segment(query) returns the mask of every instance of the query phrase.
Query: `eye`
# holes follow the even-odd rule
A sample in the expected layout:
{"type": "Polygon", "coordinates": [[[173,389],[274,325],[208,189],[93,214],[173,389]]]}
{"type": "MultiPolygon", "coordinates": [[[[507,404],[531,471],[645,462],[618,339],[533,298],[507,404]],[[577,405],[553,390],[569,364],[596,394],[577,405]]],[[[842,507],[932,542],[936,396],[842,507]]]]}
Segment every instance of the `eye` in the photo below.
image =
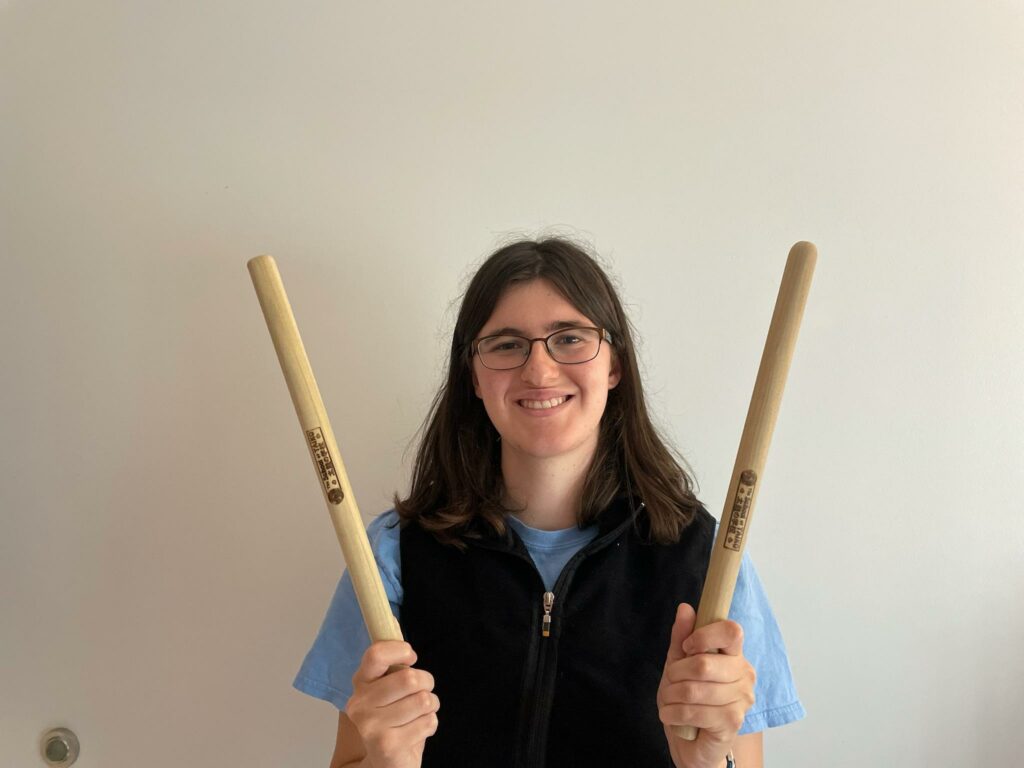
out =
{"type": "Polygon", "coordinates": [[[582,339],[576,333],[563,333],[556,336],[554,340],[556,344],[565,346],[566,345],[574,345],[582,342],[582,339]]]}
{"type": "Polygon", "coordinates": [[[577,328],[570,328],[559,333],[552,338],[552,343],[558,346],[574,346],[596,342],[597,338],[597,333],[589,329],[577,328]]]}
{"type": "Polygon", "coordinates": [[[497,336],[484,338],[480,343],[480,352],[484,354],[502,354],[521,353],[525,347],[527,342],[523,338],[512,336],[497,336]]]}

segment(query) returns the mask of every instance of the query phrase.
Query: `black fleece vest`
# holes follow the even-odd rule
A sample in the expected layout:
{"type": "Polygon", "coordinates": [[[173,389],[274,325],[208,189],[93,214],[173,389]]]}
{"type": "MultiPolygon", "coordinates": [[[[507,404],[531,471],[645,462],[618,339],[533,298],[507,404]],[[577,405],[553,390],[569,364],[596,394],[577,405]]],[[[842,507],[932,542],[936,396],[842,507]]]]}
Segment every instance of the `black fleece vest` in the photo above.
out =
{"type": "Polygon", "coordinates": [[[441,544],[414,523],[401,530],[400,547],[403,591],[400,625],[418,656],[417,667],[433,673],[440,704],[438,732],[426,742],[422,768],[560,768],[564,766],[671,768],[672,763],[655,702],[677,604],[698,605],[714,535],[714,519],[702,508],[675,545],[650,544],[646,513],[621,499],[600,516],[598,536],[570,559],[555,584],[549,636],[542,636],[545,587],[520,538],[510,526],[505,538],[492,534],[469,542],[466,552],[441,544]]]}

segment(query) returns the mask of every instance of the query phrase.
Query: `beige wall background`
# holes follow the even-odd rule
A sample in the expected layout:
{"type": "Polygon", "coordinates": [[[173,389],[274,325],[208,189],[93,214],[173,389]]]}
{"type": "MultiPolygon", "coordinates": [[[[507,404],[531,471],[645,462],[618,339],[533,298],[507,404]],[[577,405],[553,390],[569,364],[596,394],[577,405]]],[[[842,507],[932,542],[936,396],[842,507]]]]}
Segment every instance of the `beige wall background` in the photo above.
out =
{"type": "Polygon", "coordinates": [[[658,419],[694,467],[708,508],[720,511],[787,249],[800,238],[817,242],[821,257],[769,461],[750,546],[785,634],[808,719],[766,735],[772,766],[980,766],[1010,764],[1024,749],[1017,717],[1024,699],[1024,525],[1020,516],[1024,471],[1024,257],[1024,6],[1019,2],[549,2],[46,2],[0,2],[0,618],[0,767],[41,765],[37,740],[52,725],[68,725],[82,740],[81,768],[327,765],[337,718],[332,706],[295,693],[289,684],[316,631],[343,565],[244,264],[263,252],[277,256],[364,514],[377,514],[407,482],[410,444],[439,378],[454,305],[471,267],[511,234],[563,231],[590,241],[617,275],[639,331],[648,386],[658,419]]]}

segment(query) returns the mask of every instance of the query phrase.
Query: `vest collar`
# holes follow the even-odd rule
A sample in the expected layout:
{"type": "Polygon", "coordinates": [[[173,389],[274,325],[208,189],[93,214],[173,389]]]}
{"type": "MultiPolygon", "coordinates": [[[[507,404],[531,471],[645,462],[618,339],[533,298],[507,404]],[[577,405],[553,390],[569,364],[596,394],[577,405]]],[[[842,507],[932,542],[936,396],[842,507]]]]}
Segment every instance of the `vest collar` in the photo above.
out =
{"type": "MultiPolygon", "coordinates": [[[[622,495],[615,498],[612,502],[598,517],[596,524],[599,535],[584,548],[589,552],[595,551],[602,548],[619,537],[629,526],[640,525],[645,504],[637,499],[622,495]]],[[[493,550],[514,552],[528,557],[526,547],[512,526],[506,525],[505,535],[500,535],[489,528],[481,537],[467,540],[467,544],[493,550]]]]}

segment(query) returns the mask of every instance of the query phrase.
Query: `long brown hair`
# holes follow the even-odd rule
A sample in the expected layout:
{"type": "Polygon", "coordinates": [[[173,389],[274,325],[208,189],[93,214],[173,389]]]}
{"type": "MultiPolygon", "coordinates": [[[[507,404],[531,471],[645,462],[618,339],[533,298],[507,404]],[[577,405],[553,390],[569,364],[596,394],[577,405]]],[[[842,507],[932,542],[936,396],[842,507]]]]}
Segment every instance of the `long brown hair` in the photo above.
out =
{"type": "Polygon", "coordinates": [[[415,521],[441,541],[463,547],[462,537],[479,537],[482,523],[504,535],[506,513],[517,511],[503,506],[499,437],[472,385],[471,343],[489,319],[500,297],[512,285],[541,278],[549,282],[585,316],[608,331],[622,375],[618,386],[610,390],[601,422],[597,448],[586,476],[577,521],[581,527],[595,521],[617,496],[628,495],[643,500],[652,538],[659,543],[672,543],[692,520],[698,503],[693,491],[693,481],[658,433],[648,414],[635,355],[630,322],[609,279],[599,265],[580,246],[562,238],[524,240],[502,247],[490,256],[475,273],[462,300],[451,343],[447,379],[435,397],[427,417],[413,468],[411,491],[405,500],[395,496],[395,508],[403,522],[415,521]]]}

